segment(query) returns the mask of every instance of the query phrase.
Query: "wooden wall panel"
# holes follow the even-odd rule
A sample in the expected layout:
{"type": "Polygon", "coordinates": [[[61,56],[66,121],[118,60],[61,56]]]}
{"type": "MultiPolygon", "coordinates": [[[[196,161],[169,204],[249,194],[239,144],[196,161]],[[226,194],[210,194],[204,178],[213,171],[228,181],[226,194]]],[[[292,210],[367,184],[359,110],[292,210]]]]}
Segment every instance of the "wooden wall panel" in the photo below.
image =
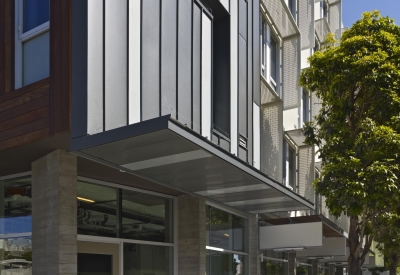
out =
{"type": "Polygon", "coordinates": [[[2,0],[0,3],[0,73],[0,96],[13,90],[14,88],[14,47],[14,0],[2,0]]]}

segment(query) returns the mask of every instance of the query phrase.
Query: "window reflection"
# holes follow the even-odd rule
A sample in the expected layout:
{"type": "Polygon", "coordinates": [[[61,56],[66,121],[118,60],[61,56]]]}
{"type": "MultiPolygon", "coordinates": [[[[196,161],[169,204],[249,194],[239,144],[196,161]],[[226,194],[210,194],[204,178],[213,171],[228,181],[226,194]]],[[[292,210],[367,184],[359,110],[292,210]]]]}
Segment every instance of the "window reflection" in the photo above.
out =
{"type": "Polygon", "coordinates": [[[219,274],[228,275],[232,275],[247,274],[247,261],[248,255],[241,255],[209,250],[207,252],[207,274],[212,275],[221,275],[219,274]]]}
{"type": "Polygon", "coordinates": [[[1,275],[17,274],[26,275],[32,275],[32,243],[30,238],[8,238],[6,239],[0,239],[0,265],[1,275]]]}
{"type": "Polygon", "coordinates": [[[261,267],[261,274],[264,275],[287,275],[289,274],[288,269],[288,254],[283,252],[274,252],[271,250],[265,250],[261,253],[265,256],[264,257],[263,261],[260,263],[261,267]]]}
{"type": "Polygon", "coordinates": [[[32,216],[31,202],[32,194],[31,177],[26,178],[20,178],[0,181],[0,234],[31,232],[32,228],[32,216]]]}

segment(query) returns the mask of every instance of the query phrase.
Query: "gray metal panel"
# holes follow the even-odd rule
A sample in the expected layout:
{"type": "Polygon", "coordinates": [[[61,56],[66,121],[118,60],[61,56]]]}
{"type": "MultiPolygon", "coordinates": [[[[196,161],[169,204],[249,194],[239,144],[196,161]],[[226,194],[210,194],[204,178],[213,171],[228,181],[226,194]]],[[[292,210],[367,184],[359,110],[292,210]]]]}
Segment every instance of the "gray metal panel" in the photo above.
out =
{"type": "MultiPolygon", "coordinates": [[[[239,42],[238,53],[239,57],[238,62],[238,70],[239,74],[238,81],[239,88],[238,97],[238,102],[239,108],[238,112],[239,126],[239,133],[247,138],[247,80],[247,44],[245,40],[239,35],[239,42]]],[[[238,1],[244,1],[240,0],[238,1]]]]}
{"type": "Polygon", "coordinates": [[[239,33],[243,38],[243,39],[247,40],[247,1],[243,0],[239,0],[239,33]]]}
{"type": "Polygon", "coordinates": [[[299,106],[300,100],[300,95],[298,83],[299,78],[300,66],[300,56],[301,54],[299,50],[300,36],[296,36],[290,39],[283,40],[283,100],[284,104],[283,105],[284,109],[289,109],[294,108],[299,106]]]}
{"type": "Polygon", "coordinates": [[[147,0],[142,2],[142,120],[147,120],[160,116],[160,0],[147,0]]]}
{"type": "Polygon", "coordinates": [[[178,115],[177,117],[180,122],[187,125],[191,125],[191,85],[192,81],[191,72],[192,67],[191,64],[192,57],[191,56],[192,48],[191,50],[192,26],[192,0],[180,0],[178,4],[178,52],[178,115]]]}
{"type": "Polygon", "coordinates": [[[276,180],[280,180],[280,165],[282,165],[280,159],[282,153],[280,149],[282,146],[283,137],[280,134],[279,114],[280,108],[279,109],[280,102],[276,103],[272,103],[267,105],[261,105],[261,171],[276,180]]]}
{"type": "Polygon", "coordinates": [[[253,159],[253,128],[253,77],[253,73],[252,66],[253,62],[252,57],[253,59],[252,52],[253,48],[252,47],[252,27],[253,29],[252,20],[252,1],[248,1],[247,12],[248,15],[247,18],[248,37],[247,42],[247,74],[248,72],[247,79],[247,99],[248,105],[247,109],[248,115],[248,142],[247,140],[248,148],[248,162],[254,166],[253,159]]]}
{"type": "Polygon", "coordinates": [[[72,15],[74,19],[72,22],[72,110],[71,119],[72,123],[71,132],[71,137],[74,138],[87,135],[87,38],[88,32],[87,25],[88,5],[87,0],[72,0],[72,15]]]}
{"type": "Polygon", "coordinates": [[[316,95],[316,92],[312,92],[311,95],[311,120],[314,120],[314,117],[318,115],[320,110],[322,106],[322,104],[320,100],[316,95]]]}
{"type": "Polygon", "coordinates": [[[104,69],[104,61],[103,57],[104,45],[103,13],[104,11],[103,2],[99,1],[88,1],[88,25],[87,48],[87,62],[88,66],[87,77],[88,117],[87,134],[95,134],[103,131],[103,118],[103,106],[104,100],[103,96],[104,88],[104,77],[103,73],[104,69]]]}
{"type": "Polygon", "coordinates": [[[299,5],[298,11],[299,15],[299,29],[301,33],[301,37],[302,39],[301,41],[302,49],[306,49],[314,47],[315,41],[314,17],[314,0],[301,0],[303,1],[298,1],[299,5]]]}
{"type": "Polygon", "coordinates": [[[332,33],[336,34],[336,38],[340,38],[341,34],[341,9],[341,2],[339,2],[329,6],[329,21],[330,28],[332,33]]]}
{"type": "Polygon", "coordinates": [[[313,166],[314,160],[314,153],[313,146],[303,146],[298,148],[298,170],[299,168],[298,177],[298,193],[309,201],[314,202],[315,200],[315,193],[312,185],[315,175],[314,164],[313,166]]]}
{"type": "Polygon", "coordinates": [[[261,91],[260,74],[261,76],[260,67],[260,37],[259,33],[260,29],[259,23],[260,25],[260,4],[259,0],[253,0],[253,7],[252,28],[253,26],[252,33],[252,39],[248,39],[252,41],[253,66],[252,64],[253,74],[253,100],[259,107],[261,104],[261,91]]]}
{"type": "Polygon", "coordinates": [[[193,120],[192,129],[200,134],[201,131],[201,113],[200,109],[201,105],[201,40],[202,33],[201,29],[202,11],[198,5],[194,4],[193,7],[193,76],[192,74],[193,80],[192,84],[193,96],[193,120]]]}
{"type": "Polygon", "coordinates": [[[105,1],[105,86],[105,131],[127,125],[127,62],[128,58],[127,53],[127,0],[116,0],[112,1],[105,1]]]}
{"type": "Polygon", "coordinates": [[[176,81],[177,77],[176,72],[176,59],[177,52],[176,48],[177,44],[176,42],[177,32],[177,0],[171,0],[167,1],[162,1],[161,30],[161,71],[161,115],[171,114],[176,119],[176,81]]]}

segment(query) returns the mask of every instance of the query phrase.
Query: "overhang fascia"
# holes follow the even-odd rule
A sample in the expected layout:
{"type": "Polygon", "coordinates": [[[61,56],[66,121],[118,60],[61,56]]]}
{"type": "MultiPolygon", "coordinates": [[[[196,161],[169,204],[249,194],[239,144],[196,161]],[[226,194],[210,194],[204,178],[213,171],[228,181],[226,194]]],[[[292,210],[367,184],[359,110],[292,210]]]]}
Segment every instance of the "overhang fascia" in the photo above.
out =
{"type": "Polygon", "coordinates": [[[168,115],[157,118],[92,135],[75,138],[71,141],[71,151],[81,156],[116,168],[138,176],[178,190],[198,196],[206,197],[210,200],[249,213],[255,213],[259,214],[277,211],[286,211],[306,209],[313,209],[314,205],[305,199],[238,158],[228,153],[206,138],[193,131],[168,115]],[[162,148],[169,151],[165,156],[157,157],[150,157],[143,148],[149,148],[149,154],[159,155],[157,150],[153,148],[159,146],[166,139],[165,135],[179,145],[177,151],[173,148],[162,148]],[[201,177],[186,173],[186,179],[178,179],[180,175],[177,171],[186,165],[201,177]],[[137,158],[130,163],[124,163],[123,159],[128,159],[139,151],[143,156],[142,160],[137,158]],[[189,148],[185,153],[180,147],[179,143],[189,148]],[[196,166],[195,162],[203,161],[207,167],[200,165],[196,166]],[[142,148],[136,148],[138,141],[144,143],[142,148]],[[225,173],[233,172],[232,178],[225,173]],[[263,191],[266,196],[261,196],[263,191]],[[155,140],[153,144],[151,140],[155,140]]]}

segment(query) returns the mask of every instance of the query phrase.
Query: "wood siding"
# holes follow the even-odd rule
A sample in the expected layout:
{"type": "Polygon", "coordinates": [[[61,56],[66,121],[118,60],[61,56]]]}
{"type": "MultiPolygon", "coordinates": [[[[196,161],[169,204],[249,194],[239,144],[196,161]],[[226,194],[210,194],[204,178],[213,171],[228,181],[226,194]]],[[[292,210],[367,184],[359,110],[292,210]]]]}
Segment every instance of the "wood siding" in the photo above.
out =
{"type": "Polygon", "coordinates": [[[14,85],[14,74],[15,70],[14,63],[14,0],[2,0],[0,4],[0,126],[0,151],[50,137],[70,130],[71,73],[70,40],[71,6],[71,0],[52,0],[50,10],[50,73],[49,77],[15,90],[14,85]]]}

